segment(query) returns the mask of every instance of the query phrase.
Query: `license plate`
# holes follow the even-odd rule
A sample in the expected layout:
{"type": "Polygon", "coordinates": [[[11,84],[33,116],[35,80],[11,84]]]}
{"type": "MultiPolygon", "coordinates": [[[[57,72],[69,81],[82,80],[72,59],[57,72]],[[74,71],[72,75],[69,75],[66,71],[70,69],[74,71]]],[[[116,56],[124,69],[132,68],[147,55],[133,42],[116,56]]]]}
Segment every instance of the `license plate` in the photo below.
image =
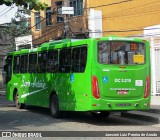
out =
{"type": "Polygon", "coordinates": [[[129,103],[125,103],[127,104],[117,104],[115,105],[121,107],[126,106],[131,106],[131,104],[129,103]]]}
{"type": "Polygon", "coordinates": [[[119,90],[118,93],[120,95],[128,94],[128,90],[119,90]]]}

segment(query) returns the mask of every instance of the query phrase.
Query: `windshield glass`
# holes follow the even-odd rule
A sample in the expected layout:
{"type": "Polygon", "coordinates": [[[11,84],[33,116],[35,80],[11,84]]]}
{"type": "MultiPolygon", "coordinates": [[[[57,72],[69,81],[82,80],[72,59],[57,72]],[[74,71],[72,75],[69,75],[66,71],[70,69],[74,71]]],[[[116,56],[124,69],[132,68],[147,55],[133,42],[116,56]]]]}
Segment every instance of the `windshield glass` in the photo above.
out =
{"type": "Polygon", "coordinates": [[[145,50],[144,43],[131,42],[121,41],[100,41],[98,44],[98,62],[104,64],[123,64],[121,65],[130,64],[144,64],[145,62],[145,50]]]}

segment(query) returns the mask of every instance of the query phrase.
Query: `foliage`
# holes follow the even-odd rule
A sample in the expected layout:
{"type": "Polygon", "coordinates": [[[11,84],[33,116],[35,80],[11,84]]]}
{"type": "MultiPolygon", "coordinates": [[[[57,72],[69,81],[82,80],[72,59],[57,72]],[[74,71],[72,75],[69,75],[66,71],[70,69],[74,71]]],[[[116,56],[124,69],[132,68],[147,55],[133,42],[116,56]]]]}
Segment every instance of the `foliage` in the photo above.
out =
{"type": "Polygon", "coordinates": [[[10,23],[6,23],[5,26],[4,25],[2,29],[1,27],[1,32],[3,32],[4,36],[5,34],[7,38],[6,40],[8,41],[6,42],[11,44],[8,49],[10,50],[8,51],[12,51],[15,50],[15,38],[18,37],[29,35],[31,34],[31,30],[30,30],[28,25],[27,27],[27,23],[26,14],[19,12],[17,12],[15,17],[13,18],[12,19],[10,23]]]}
{"type": "Polygon", "coordinates": [[[28,22],[25,16],[26,15],[24,15],[21,13],[17,12],[16,16],[14,17],[16,18],[12,18],[11,22],[7,31],[8,33],[9,34],[14,37],[18,37],[27,35],[31,34],[31,31],[29,29],[28,24],[27,26],[28,22]]]}
{"type": "Polygon", "coordinates": [[[44,10],[47,6],[47,4],[40,2],[38,1],[40,0],[0,0],[0,5],[4,4],[8,6],[11,6],[12,4],[16,4],[16,6],[23,6],[26,10],[29,5],[29,9],[32,10],[33,9],[37,11],[42,10],[44,10]]]}

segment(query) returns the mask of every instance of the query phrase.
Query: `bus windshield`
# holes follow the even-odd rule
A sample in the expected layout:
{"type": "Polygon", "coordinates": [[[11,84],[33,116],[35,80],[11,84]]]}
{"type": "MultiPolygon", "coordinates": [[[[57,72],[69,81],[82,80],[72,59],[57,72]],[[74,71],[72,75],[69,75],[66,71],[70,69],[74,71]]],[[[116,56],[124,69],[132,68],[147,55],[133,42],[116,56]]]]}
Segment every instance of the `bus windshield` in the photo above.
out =
{"type": "Polygon", "coordinates": [[[140,64],[144,64],[145,62],[145,47],[144,43],[131,42],[121,41],[101,41],[99,42],[98,43],[98,62],[102,64],[119,64],[123,65],[128,64],[133,65],[140,64]]]}

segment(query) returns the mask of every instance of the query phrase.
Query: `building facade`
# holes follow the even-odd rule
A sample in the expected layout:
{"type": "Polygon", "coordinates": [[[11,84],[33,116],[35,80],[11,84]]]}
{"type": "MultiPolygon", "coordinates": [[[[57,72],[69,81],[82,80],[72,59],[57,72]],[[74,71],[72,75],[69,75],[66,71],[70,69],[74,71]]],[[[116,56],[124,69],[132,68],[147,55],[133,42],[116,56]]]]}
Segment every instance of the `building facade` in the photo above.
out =
{"type": "MultiPolygon", "coordinates": [[[[139,35],[143,35],[144,29],[146,27],[160,24],[160,13],[159,9],[160,3],[159,1],[152,0],[148,1],[144,0],[139,1],[137,0],[109,0],[111,1],[101,0],[96,1],[90,0],[67,0],[70,2],[70,6],[74,6],[74,14],[69,19],[69,27],[72,33],[82,33],[86,32],[91,33],[89,22],[91,20],[89,16],[92,9],[97,10],[102,12],[102,16],[95,16],[93,20],[98,20],[98,19],[102,21],[102,36],[110,35],[131,36],[139,35]]],[[[32,28],[33,38],[33,44],[40,44],[51,39],[55,39],[63,34],[64,20],[64,16],[60,14],[61,8],[64,4],[64,0],[40,0],[43,2],[47,3],[48,7],[46,10],[37,12],[38,11],[32,11],[31,16],[31,27],[37,24],[36,26],[32,28]]]]}
{"type": "MultiPolygon", "coordinates": [[[[65,6],[64,5],[64,0],[51,0],[45,1],[47,0],[40,0],[45,3],[49,5],[48,6],[45,11],[32,11],[31,14],[31,24],[33,39],[33,45],[38,45],[47,41],[55,39],[60,38],[63,36],[64,36],[64,20],[65,16],[61,14],[61,7],[65,6]]],[[[69,0],[69,5],[74,7],[74,15],[68,15],[67,20],[68,18],[68,25],[70,30],[71,36],[74,36],[74,34],[79,35],[79,34],[83,34],[86,32],[87,28],[87,14],[85,9],[87,5],[86,2],[86,0],[69,0]]]]}
{"type": "MultiPolygon", "coordinates": [[[[148,0],[150,1],[142,0],[109,0],[111,1],[103,0],[68,0],[70,5],[74,7],[74,15],[70,15],[69,22],[69,26],[70,32],[72,36],[80,34],[83,38],[87,33],[89,37],[97,37],[110,35],[114,35],[134,37],[141,37],[150,41],[151,45],[151,50],[152,76],[152,90],[153,94],[160,94],[160,68],[159,70],[160,65],[156,65],[160,63],[160,9],[159,11],[160,4],[160,0],[148,0]]],[[[31,18],[31,23],[33,39],[33,45],[38,45],[47,41],[61,37],[64,35],[64,15],[61,15],[61,8],[66,0],[40,0],[48,4],[48,8],[44,11],[36,12],[38,11],[32,11],[31,18]]]]}
{"type": "Polygon", "coordinates": [[[141,34],[143,34],[143,29],[149,26],[160,24],[160,10],[159,12],[160,1],[154,0],[148,0],[150,1],[142,0],[112,0],[108,1],[104,0],[92,1],[94,0],[89,0],[88,5],[90,7],[92,7],[97,10],[101,10],[102,11],[103,33],[104,36],[110,34],[114,35],[129,36],[133,36],[141,34]]]}

